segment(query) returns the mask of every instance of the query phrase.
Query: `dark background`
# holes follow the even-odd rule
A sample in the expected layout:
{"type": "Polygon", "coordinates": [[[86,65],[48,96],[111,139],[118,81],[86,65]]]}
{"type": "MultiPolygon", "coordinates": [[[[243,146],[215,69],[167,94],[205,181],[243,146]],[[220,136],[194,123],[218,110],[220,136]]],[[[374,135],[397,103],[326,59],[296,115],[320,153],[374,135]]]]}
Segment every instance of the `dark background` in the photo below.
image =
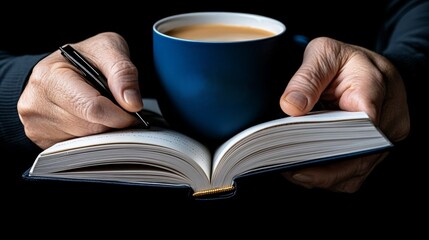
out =
{"type": "MultiPolygon", "coordinates": [[[[424,138],[423,131],[415,131],[419,126],[413,117],[413,130],[409,138],[396,146],[388,158],[376,168],[358,192],[353,194],[336,193],[315,189],[309,190],[293,185],[276,174],[261,175],[239,180],[237,193],[233,198],[213,201],[196,201],[191,199],[186,190],[143,187],[117,186],[99,184],[47,182],[30,182],[22,179],[21,174],[29,168],[37,153],[23,152],[13,152],[1,157],[4,192],[1,196],[6,227],[18,227],[17,235],[25,234],[34,226],[44,226],[31,233],[41,236],[52,233],[52,228],[71,235],[77,231],[91,229],[101,233],[118,233],[119,226],[125,227],[121,234],[140,231],[143,238],[145,232],[155,232],[161,236],[168,234],[196,235],[198,229],[188,226],[176,232],[169,232],[169,228],[155,231],[150,225],[181,225],[189,220],[203,226],[204,236],[229,230],[240,234],[244,232],[272,234],[285,237],[297,227],[308,227],[307,231],[298,231],[302,237],[314,231],[325,234],[339,235],[338,229],[346,230],[350,236],[372,230],[384,230],[383,223],[389,223],[389,232],[400,231],[412,235],[422,228],[416,216],[425,218],[427,213],[426,201],[423,194],[428,187],[424,184],[426,177],[421,163],[425,156],[417,139],[424,138]]],[[[62,45],[79,41],[103,31],[115,31],[123,35],[130,45],[131,57],[138,67],[143,95],[148,96],[157,96],[159,90],[153,74],[151,58],[151,27],[156,20],[172,14],[196,11],[231,11],[248,12],[270,16],[285,23],[289,36],[301,34],[311,38],[319,36],[329,36],[337,39],[371,48],[383,14],[378,3],[364,4],[359,1],[348,1],[340,4],[336,1],[285,1],[281,4],[273,1],[239,2],[208,1],[197,3],[183,1],[171,3],[160,1],[154,2],[149,6],[143,3],[121,1],[113,4],[94,4],[71,2],[44,6],[40,3],[14,3],[1,9],[5,14],[0,17],[3,23],[1,32],[0,43],[18,54],[35,54],[55,51],[62,45]]],[[[302,49],[287,42],[289,53],[286,71],[293,72],[299,63],[302,49]]],[[[416,106],[410,104],[413,111],[416,106]]]]}

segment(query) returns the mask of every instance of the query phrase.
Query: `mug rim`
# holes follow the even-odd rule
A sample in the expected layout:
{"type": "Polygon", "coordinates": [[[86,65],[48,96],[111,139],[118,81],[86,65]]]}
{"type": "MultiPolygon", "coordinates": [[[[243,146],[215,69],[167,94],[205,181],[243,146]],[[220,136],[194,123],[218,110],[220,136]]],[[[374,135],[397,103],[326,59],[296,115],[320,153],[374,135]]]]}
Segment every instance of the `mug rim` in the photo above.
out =
{"type": "Polygon", "coordinates": [[[155,22],[152,27],[154,33],[155,33],[166,38],[187,42],[210,43],[233,43],[248,42],[259,41],[273,38],[283,34],[287,29],[284,23],[276,19],[262,15],[252,13],[240,12],[216,11],[203,11],[201,12],[191,12],[172,15],[162,18],[155,22]],[[163,33],[174,28],[190,25],[191,24],[190,19],[197,18],[206,17],[202,23],[223,23],[225,24],[232,23],[232,20],[228,21],[228,18],[227,19],[221,17],[234,17],[245,19],[252,19],[253,23],[242,24],[235,24],[238,25],[255,27],[255,22],[258,27],[275,33],[271,36],[261,38],[249,39],[234,41],[217,41],[197,40],[193,40],[175,37],[163,33]],[[174,24],[168,28],[162,30],[158,29],[166,24],[170,24],[174,22],[174,24]],[[270,24],[271,28],[261,26],[264,24],[269,25],[270,24]],[[181,19],[181,22],[176,20],[181,19]]]}

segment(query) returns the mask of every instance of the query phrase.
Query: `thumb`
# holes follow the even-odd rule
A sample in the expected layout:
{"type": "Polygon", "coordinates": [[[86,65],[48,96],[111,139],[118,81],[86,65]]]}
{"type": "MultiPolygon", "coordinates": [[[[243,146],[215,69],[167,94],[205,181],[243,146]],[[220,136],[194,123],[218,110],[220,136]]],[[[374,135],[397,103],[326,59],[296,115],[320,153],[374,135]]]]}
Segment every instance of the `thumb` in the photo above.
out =
{"type": "Polygon", "coordinates": [[[107,32],[105,33],[101,33],[83,42],[83,43],[91,53],[98,66],[107,79],[109,88],[118,104],[126,110],[130,112],[135,112],[139,111],[143,108],[143,104],[139,88],[138,73],[137,67],[131,62],[128,45],[124,38],[118,34],[111,32],[107,32]]]}
{"type": "Polygon", "coordinates": [[[301,65],[295,74],[293,75],[280,99],[280,106],[285,113],[292,116],[302,115],[308,113],[318,101],[323,92],[337,73],[340,67],[337,59],[339,55],[339,50],[338,45],[333,43],[334,40],[326,38],[317,38],[309,42],[304,52],[303,60],[301,65]]]}
{"type": "Polygon", "coordinates": [[[110,90],[118,103],[125,109],[130,112],[135,112],[139,111],[143,108],[143,104],[139,87],[138,77],[138,73],[137,69],[133,63],[126,57],[121,60],[112,63],[107,77],[110,90]]]}

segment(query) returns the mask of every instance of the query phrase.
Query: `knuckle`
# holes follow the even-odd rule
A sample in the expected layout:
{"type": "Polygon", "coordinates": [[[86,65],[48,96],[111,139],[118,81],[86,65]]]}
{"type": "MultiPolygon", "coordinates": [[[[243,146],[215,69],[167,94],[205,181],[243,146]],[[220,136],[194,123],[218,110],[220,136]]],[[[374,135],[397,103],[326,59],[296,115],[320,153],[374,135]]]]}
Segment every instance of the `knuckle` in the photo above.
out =
{"type": "Polygon", "coordinates": [[[343,182],[344,183],[338,185],[334,190],[334,191],[348,193],[354,193],[358,191],[361,187],[365,179],[364,177],[360,177],[349,181],[343,182]]]}
{"type": "Polygon", "coordinates": [[[138,73],[137,67],[129,61],[127,60],[116,61],[111,67],[111,69],[112,77],[121,81],[128,82],[134,82],[138,73]]]}
{"type": "Polygon", "coordinates": [[[78,99],[76,104],[83,116],[85,120],[86,120],[91,123],[95,123],[100,121],[98,121],[99,118],[104,116],[104,110],[103,105],[99,99],[100,96],[95,98],[88,101],[88,100],[80,98],[78,99]]]}
{"type": "Polygon", "coordinates": [[[317,182],[316,181],[316,185],[320,188],[327,189],[329,189],[333,187],[335,183],[337,178],[336,177],[334,178],[328,178],[322,179],[317,182]]]}
{"type": "Polygon", "coordinates": [[[356,176],[364,176],[368,174],[373,168],[375,165],[376,161],[373,160],[368,158],[361,158],[356,162],[356,166],[354,174],[356,176]]]}

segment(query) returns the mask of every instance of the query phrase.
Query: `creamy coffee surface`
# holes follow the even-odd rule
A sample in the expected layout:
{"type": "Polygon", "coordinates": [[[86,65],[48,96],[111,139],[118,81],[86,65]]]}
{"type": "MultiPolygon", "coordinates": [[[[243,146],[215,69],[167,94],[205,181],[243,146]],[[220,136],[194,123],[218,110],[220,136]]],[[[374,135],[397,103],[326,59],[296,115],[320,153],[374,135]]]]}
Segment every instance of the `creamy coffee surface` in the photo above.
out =
{"type": "Polygon", "coordinates": [[[191,40],[207,41],[222,42],[237,41],[250,40],[264,38],[269,37],[275,34],[267,30],[253,27],[241,26],[222,24],[195,24],[197,25],[192,25],[181,27],[176,28],[164,33],[173,37],[191,40]]]}

